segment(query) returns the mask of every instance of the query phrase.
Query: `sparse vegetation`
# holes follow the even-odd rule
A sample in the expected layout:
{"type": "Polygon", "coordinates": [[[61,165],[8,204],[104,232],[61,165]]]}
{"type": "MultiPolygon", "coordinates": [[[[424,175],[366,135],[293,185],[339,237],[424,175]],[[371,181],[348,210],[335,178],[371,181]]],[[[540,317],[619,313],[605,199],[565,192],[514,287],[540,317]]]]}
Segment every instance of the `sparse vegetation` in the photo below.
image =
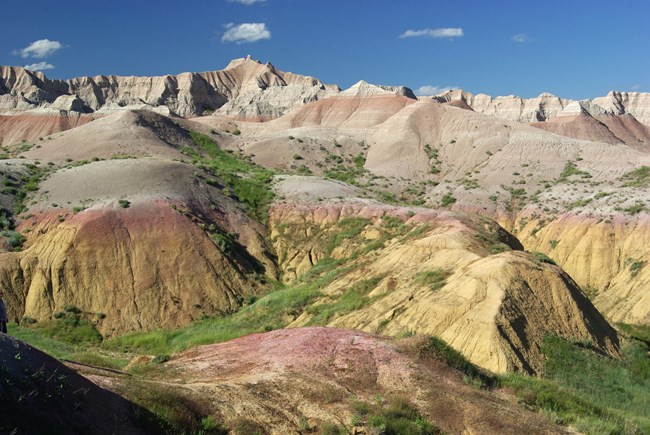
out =
{"type": "Polygon", "coordinates": [[[245,205],[249,215],[265,223],[267,219],[267,209],[273,197],[270,186],[273,172],[263,168],[254,163],[221,150],[216,143],[209,137],[196,132],[190,132],[191,137],[198,148],[202,151],[204,155],[191,148],[185,147],[180,150],[195,159],[204,169],[223,180],[226,185],[233,190],[237,199],[245,205]]]}
{"type": "Polygon", "coordinates": [[[389,435],[400,435],[404,434],[415,435],[430,435],[442,433],[441,431],[420,414],[417,408],[406,398],[402,396],[394,396],[385,401],[380,397],[373,403],[369,403],[352,398],[352,408],[355,414],[355,420],[356,424],[366,423],[374,433],[379,433],[389,435]]]}
{"type": "Polygon", "coordinates": [[[547,255],[541,252],[533,252],[531,253],[537,262],[549,264],[554,265],[556,265],[556,262],[551,258],[547,255]]]}
{"type": "Polygon", "coordinates": [[[457,200],[454,196],[453,196],[450,194],[446,194],[442,197],[441,202],[441,206],[446,207],[458,201],[457,200]]]}
{"type": "Polygon", "coordinates": [[[578,169],[575,163],[571,161],[567,161],[560,175],[560,181],[563,181],[573,176],[578,176],[581,178],[591,178],[592,176],[588,172],[578,169]]]}
{"type": "Polygon", "coordinates": [[[414,279],[419,285],[428,286],[432,291],[436,291],[442,287],[446,284],[446,279],[450,274],[446,271],[439,269],[435,269],[437,270],[422,271],[415,274],[414,279]]]}
{"type": "Polygon", "coordinates": [[[623,186],[628,187],[644,187],[650,185],[650,167],[646,166],[642,166],[625,174],[619,180],[623,181],[623,186]]]}

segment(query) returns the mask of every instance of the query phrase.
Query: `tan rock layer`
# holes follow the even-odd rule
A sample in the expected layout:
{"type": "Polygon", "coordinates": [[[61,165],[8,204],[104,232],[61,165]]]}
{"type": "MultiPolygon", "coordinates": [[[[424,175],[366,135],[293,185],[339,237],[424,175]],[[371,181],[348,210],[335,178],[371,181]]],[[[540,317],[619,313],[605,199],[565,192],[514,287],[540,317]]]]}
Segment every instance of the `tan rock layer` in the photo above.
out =
{"type": "MultiPolygon", "coordinates": [[[[322,290],[323,296],[315,305],[332,303],[361,280],[378,279],[377,287],[369,293],[369,301],[359,309],[330,318],[328,325],[396,335],[407,333],[439,335],[474,363],[496,372],[518,370],[537,374],[543,369],[543,357],[539,350],[545,334],[553,334],[572,340],[590,341],[600,350],[611,355],[618,355],[618,339],[616,333],[568,275],[557,267],[537,261],[529,254],[513,251],[495,255],[491,253],[497,243],[516,247],[517,240],[489,220],[448,213],[428,211],[409,217],[402,214],[404,210],[358,205],[340,205],[326,207],[284,206],[271,212],[272,239],[280,260],[280,265],[292,276],[301,275],[324,256],[322,234],[335,229],[331,226],[344,217],[365,217],[375,221],[374,228],[381,228],[381,216],[388,214],[411,224],[425,225],[427,229],[410,238],[408,234],[385,242],[385,246],[364,254],[362,248],[374,238],[372,224],[361,236],[361,241],[343,240],[330,254],[336,258],[353,257],[344,266],[352,268],[322,290]],[[449,274],[441,287],[433,290],[418,278],[418,274],[429,271],[442,271],[449,274]]],[[[305,312],[291,325],[300,326],[308,325],[313,316],[305,312]]]]}
{"type": "Polygon", "coordinates": [[[631,323],[650,324],[650,293],[646,290],[650,284],[650,266],[648,262],[650,241],[650,218],[645,215],[632,219],[622,216],[609,219],[567,214],[551,220],[529,219],[523,214],[515,225],[518,235],[527,249],[545,252],[550,256],[570,274],[590,296],[596,306],[610,321],[631,323]]]}
{"type": "Polygon", "coordinates": [[[9,304],[12,318],[30,317],[45,322],[66,305],[78,306],[95,324],[104,336],[146,329],[179,327],[206,315],[237,310],[244,298],[255,291],[257,284],[246,276],[254,270],[245,258],[224,253],[200,227],[165,202],[132,205],[128,209],[105,207],[88,209],[59,223],[60,210],[41,213],[34,216],[25,225],[33,224],[30,234],[31,245],[22,252],[0,254],[0,282],[11,296],[9,304]]]}
{"type": "MultiPolygon", "coordinates": [[[[475,111],[488,115],[519,122],[540,122],[549,120],[557,116],[568,106],[576,101],[561,98],[551,94],[543,93],[537,97],[527,99],[516,96],[504,96],[494,97],[484,94],[474,94],[460,90],[449,90],[434,97],[437,101],[444,102],[462,101],[475,111]]],[[[650,94],[637,92],[621,92],[611,91],[605,96],[587,100],[590,104],[594,104],[615,115],[632,114],[640,123],[650,126],[650,94]]]]}

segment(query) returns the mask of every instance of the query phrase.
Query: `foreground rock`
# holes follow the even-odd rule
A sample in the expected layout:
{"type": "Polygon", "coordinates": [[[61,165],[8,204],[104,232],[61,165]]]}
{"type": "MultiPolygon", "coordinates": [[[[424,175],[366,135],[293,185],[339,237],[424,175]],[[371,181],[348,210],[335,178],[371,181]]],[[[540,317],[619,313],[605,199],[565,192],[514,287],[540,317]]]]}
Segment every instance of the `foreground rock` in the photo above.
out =
{"type": "Polygon", "coordinates": [[[114,393],[100,387],[65,366],[53,358],[7,335],[0,333],[0,395],[4,404],[0,407],[0,432],[16,434],[49,433],[82,434],[86,433],[105,434],[140,434],[156,432],[156,427],[146,421],[150,418],[147,412],[114,393]]]}

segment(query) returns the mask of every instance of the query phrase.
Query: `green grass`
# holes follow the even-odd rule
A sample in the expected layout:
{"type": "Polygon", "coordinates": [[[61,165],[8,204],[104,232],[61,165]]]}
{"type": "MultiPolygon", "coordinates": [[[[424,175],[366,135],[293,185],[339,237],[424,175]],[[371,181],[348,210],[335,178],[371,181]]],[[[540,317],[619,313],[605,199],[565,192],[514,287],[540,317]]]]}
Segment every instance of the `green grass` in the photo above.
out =
{"type": "Polygon", "coordinates": [[[638,340],[643,341],[650,345],[650,325],[633,324],[621,323],[616,324],[622,332],[630,337],[638,340]]]}
{"type": "Polygon", "coordinates": [[[174,330],[160,330],[126,335],[105,341],[101,346],[113,350],[127,350],[152,354],[171,354],[198,345],[227,341],[252,333],[284,328],[290,319],[301,314],[307,305],[320,295],[320,289],[347,272],[349,268],[339,267],[340,261],[328,260],[323,263],[317,263],[304,279],[293,286],[279,288],[233,314],[215,317],[196,322],[185,328],[174,330]]]}
{"type": "Polygon", "coordinates": [[[591,434],[650,433],[650,359],[647,354],[647,345],[639,341],[633,341],[624,346],[625,360],[618,360],[600,355],[588,347],[579,345],[557,337],[547,336],[543,341],[541,349],[546,358],[543,379],[515,374],[500,376],[501,385],[513,389],[518,397],[527,405],[542,411],[553,420],[562,424],[568,424],[585,433],[591,434]]]}
{"type": "Polygon", "coordinates": [[[357,281],[334,302],[330,303],[324,303],[310,306],[306,311],[315,316],[309,321],[309,325],[326,325],[330,319],[336,315],[343,315],[359,309],[367,305],[377,298],[367,296],[378,284],[382,277],[373,277],[373,278],[357,281]]]}
{"type": "Polygon", "coordinates": [[[372,222],[368,219],[356,217],[351,218],[345,218],[340,220],[336,225],[338,232],[331,239],[328,243],[326,251],[329,255],[339,245],[346,240],[353,239],[360,235],[363,230],[372,222]]]}
{"type": "Polygon", "coordinates": [[[362,423],[370,427],[372,433],[379,433],[387,435],[430,435],[442,433],[441,431],[420,414],[416,406],[408,399],[402,396],[392,396],[387,401],[378,396],[374,403],[369,403],[353,398],[351,404],[354,415],[353,417],[357,424],[362,423]]]}
{"type": "Polygon", "coordinates": [[[262,222],[267,222],[267,209],[273,198],[271,187],[273,172],[254,163],[224,151],[209,137],[196,132],[190,132],[190,136],[196,145],[203,153],[199,153],[192,148],[184,147],[180,151],[190,156],[205,169],[221,179],[226,185],[232,189],[238,200],[244,204],[249,215],[262,222]]]}
{"type": "Polygon", "coordinates": [[[9,333],[18,339],[40,350],[41,350],[58,359],[72,359],[71,356],[80,351],[80,346],[54,338],[43,333],[40,329],[22,326],[13,326],[9,325],[9,333]]]}
{"type": "Polygon", "coordinates": [[[582,178],[591,178],[591,174],[585,171],[578,169],[576,165],[572,161],[567,161],[560,176],[560,180],[563,181],[572,176],[578,176],[582,178]]]}
{"type": "Polygon", "coordinates": [[[646,166],[642,166],[625,174],[619,179],[624,182],[623,186],[628,187],[644,187],[650,185],[650,167],[646,166]]]}
{"type": "Polygon", "coordinates": [[[437,269],[435,270],[423,271],[419,272],[414,275],[414,279],[416,283],[423,286],[427,286],[433,291],[438,290],[446,284],[446,280],[449,275],[448,272],[441,269],[437,269]]]}

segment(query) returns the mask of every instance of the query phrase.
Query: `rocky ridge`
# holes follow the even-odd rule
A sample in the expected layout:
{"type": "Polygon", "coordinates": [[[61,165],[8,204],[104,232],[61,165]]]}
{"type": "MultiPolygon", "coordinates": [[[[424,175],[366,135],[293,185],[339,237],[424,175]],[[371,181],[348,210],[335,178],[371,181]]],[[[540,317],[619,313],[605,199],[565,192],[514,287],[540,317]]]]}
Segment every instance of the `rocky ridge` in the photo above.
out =
{"type": "Polygon", "coordinates": [[[342,259],[345,273],[322,290],[322,298],[293,321],[292,326],[310,325],[320,314],[363,283],[370,287],[359,291],[367,296],[367,303],[348,313],[336,314],[328,318],[327,325],[393,335],[408,333],[440,336],[477,365],[495,372],[520,371],[539,373],[543,366],[543,358],[539,351],[541,341],[548,332],[571,339],[592,341],[605,353],[617,355],[618,341],[616,334],[568,275],[556,267],[520,251],[522,247],[518,240],[488,220],[474,219],[469,216],[422,210],[407,215],[407,210],[376,204],[343,202],[336,205],[277,205],[271,211],[271,235],[285,279],[302,276],[326,258],[342,259]],[[347,235],[344,239],[336,235],[340,231],[347,235]]]}
{"type": "Polygon", "coordinates": [[[58,115],[59,111],[104,114],[129,109],[147,108],[182,116],[196,116],[223,108],[222,113],[250,118],[260,117],[265,118],[279,116],[293,106],[317,99],[330,92],[338,91],[337,86],[326,86],[315,78],[279,71],[272,65],[253,60],[249,57],[234,60],[223,70],[200,73],[187,73],[154,77],[99,76],[74,78],[69,80],[50,80],[43,73],[30,71],[20,67],[0,67],[0,113],[18,113],[36,109],[47,110],[58,115]],[[281,92],[275,88],[284,88],[281,92]]]}

